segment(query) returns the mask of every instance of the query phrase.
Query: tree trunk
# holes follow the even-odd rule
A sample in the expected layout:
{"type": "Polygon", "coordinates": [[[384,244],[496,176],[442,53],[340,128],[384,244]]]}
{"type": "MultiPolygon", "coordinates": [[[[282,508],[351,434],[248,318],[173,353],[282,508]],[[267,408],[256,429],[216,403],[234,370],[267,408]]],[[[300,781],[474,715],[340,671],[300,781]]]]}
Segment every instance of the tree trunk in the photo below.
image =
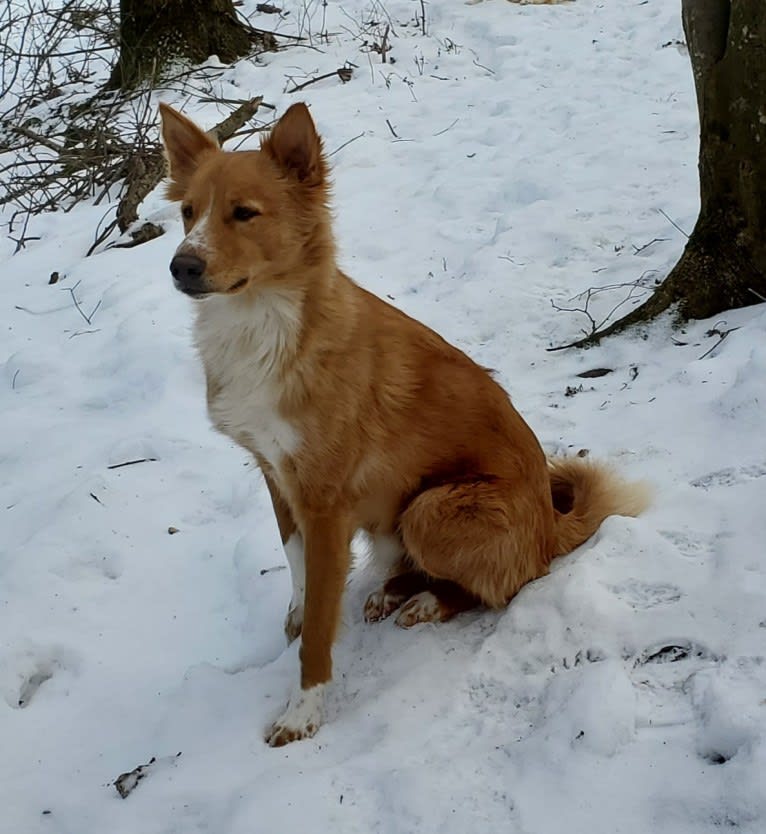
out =
{"type": "Polygon", "coordinates": [[[681,259],[650,299],[619,321],[582,342],[588,343],[654,317],[675,304],[680,320],[708,318],[729,309],[755,304],[766,298],[766,0],[682,0],[683,23],[693,70],[700,122],[699,172],[701,200],[700,214],[681,259]]]}
{"type": "Polygon", "coordinates": [[[252,38],[251,31],[236,18],[232,0],[120,0],[120,55],[107,85],[108,89],[130,89],[143,81],[157,79],[169,64],[180,60],[193,64],[200,64],[215,53],[223,63],[231,63],[251,50],[252,38]]]}

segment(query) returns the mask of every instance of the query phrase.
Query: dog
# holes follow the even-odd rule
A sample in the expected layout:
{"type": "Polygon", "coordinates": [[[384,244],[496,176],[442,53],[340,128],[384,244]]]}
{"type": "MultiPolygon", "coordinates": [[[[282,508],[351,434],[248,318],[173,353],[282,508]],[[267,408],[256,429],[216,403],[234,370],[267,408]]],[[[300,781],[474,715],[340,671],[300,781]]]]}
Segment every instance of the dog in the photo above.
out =
{"type": "Polygon", "coordinates": [[[195,342],[205,370],[208,410],[213,425],[255,456],[268,488],[292,577],[292,596],[285,623],[288,642],[301,636],[300,680],[285,710],[265,734],[272,747],[313,736],[321,724],[324,691],[333,674],[331,657],[350,560],[350,542],[357,529],[368,531],[375,558],[389,579],[365,602],[365,620],[378,621],[398,611],[398,625],[444,621],[475,606],[504,607],[527,582],[547,574],[552,557],[566,554],[589,538],[608,514],[637,515],[648,503],[643,485],[624,483],[607,468],[580,458],[547,460],[537,439],[492,375],[427,327],[354,283],[337,265],[330,210],[328,164],[309,109],[302,102],[289,107],[256,151],[223,152],[212,138],[170,106],[161,105],[162,136],[168,164],[168,199],[180,202],[185,236],[169,265],[176,289],[196,300],[195,342]]]}

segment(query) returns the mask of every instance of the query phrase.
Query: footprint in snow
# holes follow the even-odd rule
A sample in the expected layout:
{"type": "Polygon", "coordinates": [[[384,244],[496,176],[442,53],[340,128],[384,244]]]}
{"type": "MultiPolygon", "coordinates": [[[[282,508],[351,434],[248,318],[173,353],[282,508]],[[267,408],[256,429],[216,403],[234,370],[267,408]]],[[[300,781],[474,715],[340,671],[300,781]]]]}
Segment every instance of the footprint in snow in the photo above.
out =
{"type": "Polygon", "coordinates": [[[11,708],[26,710],[38,695],[39,690],[55,677],[77,669],[77,661],[73,655],[61,647],[36,647],[0,657],[0,694],[11,708]]]}
{"type": "Polygon", "coordinates": [[[704,559],[716,555],[718,542],[722,535],[707,536],[694,532],[670,530],[659,530],[660,535],[676,547],[681,556],[691,559],[704,559]]]}
{"type": "Polygon", "coordinates": [[[717,487],[732,486],[766,476],[766,463],[758,463],[740,467],[729,467],[706,474],[690,482],[692,486],[706,491],[717,487]]]}
{"type": "Polygon", "coordinates": [[[101,577],[111,580],[118,580],[123,574],[123,558],[117,553],[92,552],[88,554],[82,553],[75,556],[68,557],[64,554],[62,563],[50,569],[54,574],[66,580],[75,581],[92,577],[101,577]]]}
{"type": "Polygon", "coordinates": [[[662,641],[647,648],[634,658],[634,668],[648,665],[676,663],[682,661],[703,661],[718,662],[721,658],[704,645],[685,639],[680,640],[662,641]]]}
{"type": "Polygon", "coordinates": [[[703,644],[685,638],[664,640],[653,644],[636,654],[626,656],[625,660],[632,663],[629,673],[634,685],[638,701],[637,726],[649,731],[674,726],[689,724],[695,720],[691,688],[696,675],[717,668],[724,659],[703,644]]]}
{"type": "Polygon", "coordinates": [[[636,579],[629,579],[621,583],[607,586],[617,597],[636,610],[644,610],[677,602],[681,599],[682,595],[681,589],[670,583],[651,583],[636,579]]]}
{"type": "Polygon", "coordinates": [[[18,708],[22,709],[28,707],[32,699],[36,694],[41,685],[52,678],[54,666],[53,664],[41,664],[34,673],[24,680],[20,689],[17,704],[18,708]]]}
{"type": "Polygon", "coordinates": [[[759,656],[739,656],[695,675],[688,686],[696,720],[695,747],[700,758],[711,765],[722,765],[744,752],[746,761],[752,755],[752,751],[760,745],[763,733],[763,692],[766,685],[766,658],[759,656]]]}

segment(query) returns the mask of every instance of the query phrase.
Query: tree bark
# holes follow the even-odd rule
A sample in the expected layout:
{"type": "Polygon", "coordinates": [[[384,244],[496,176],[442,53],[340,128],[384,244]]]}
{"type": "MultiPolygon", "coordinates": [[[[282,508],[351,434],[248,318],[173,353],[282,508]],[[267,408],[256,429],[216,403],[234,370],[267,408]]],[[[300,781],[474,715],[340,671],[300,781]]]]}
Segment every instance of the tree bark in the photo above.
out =
{"type": "Polygon", "coordinates": [[[248,53],[252,45],[253,33],[236,18],[232,0],[120,0],[120,54],[107,86],[108,89],[130,89],[143,81],[157,79],[169,64],[180,60],[193,64],[200,64],[215,53],[223,63],[230,63],[248,53]]]}
{"type": "Polygon", "coordinates": [[[701,202],[700,214],[679,262],[649,300],[612,325],[578,344],[587,344],[654,317],[676,304],[679,320],[708,318],[729,309],[755,304],[766,298],[766,0],[682,0],[683,23],[693,70],[700,123],[699,175],[701,202]]]}

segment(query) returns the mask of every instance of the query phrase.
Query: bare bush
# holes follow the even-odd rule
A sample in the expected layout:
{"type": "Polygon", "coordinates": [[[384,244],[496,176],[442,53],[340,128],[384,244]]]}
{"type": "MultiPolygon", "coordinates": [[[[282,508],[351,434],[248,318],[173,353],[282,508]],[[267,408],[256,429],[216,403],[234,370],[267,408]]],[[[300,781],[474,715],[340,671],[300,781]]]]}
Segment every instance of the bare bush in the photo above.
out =
{"type": "MultiPolygon", "coordinates": [[[[205,65],[193,69],[177,67],[150,89],[144,85],[126,93],[104,89],[118,55],[118,21],[112,4],[103,0],[5,0],[0,9],[0,220],[19,250],[34,238],[31,219],[46,211],[69,211],[80,202],[108,205],[111,218],[98,232],[91,252],[117,229],[124,233],[137,219],[137,206],[162,177],[163,165],[156,124],[154,92],[165,89],[215,99],[215,82],[226,69],[205,65]]],[[[251,119],[261,102],[261,98],[234,102],[220,100],[221,108],[251,119]]],[[[243,121],[234,126],[232,132],[242,127],[243,121]]]]}

